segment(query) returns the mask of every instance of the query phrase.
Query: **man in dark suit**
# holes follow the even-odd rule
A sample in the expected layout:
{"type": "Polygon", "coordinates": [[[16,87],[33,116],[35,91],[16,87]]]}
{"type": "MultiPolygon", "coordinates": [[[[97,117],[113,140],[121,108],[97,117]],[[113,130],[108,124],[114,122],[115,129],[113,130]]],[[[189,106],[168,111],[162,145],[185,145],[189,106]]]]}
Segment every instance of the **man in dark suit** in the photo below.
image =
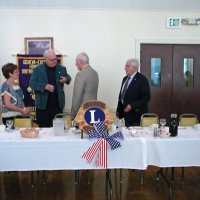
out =
{"type": "Polygon", "coordinates": [[[127,127],[132,126],[136,126],[140,124],[140,121],[141,115],[148,112],[148,103],[150,99],[150,89],[148,81],[145,76],[138,72],[139,62],[137,59],[130,59],[126,62],[125,69],[127,76],[124,77],[122,82],[121,89],[119,95],[118,104],[117,108],[116,115],[119,119],[124,118],[125,120],[125,124],[127,127]]]}

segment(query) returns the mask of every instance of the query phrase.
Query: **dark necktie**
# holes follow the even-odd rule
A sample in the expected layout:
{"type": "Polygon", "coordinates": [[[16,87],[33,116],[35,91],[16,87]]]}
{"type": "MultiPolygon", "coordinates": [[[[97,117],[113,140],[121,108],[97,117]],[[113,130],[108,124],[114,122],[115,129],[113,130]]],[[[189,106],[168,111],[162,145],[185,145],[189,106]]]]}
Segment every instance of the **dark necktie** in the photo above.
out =
{"type": "Polygon", "coordinates": [[[124,85],[123,90],[121,94],[121,98],[122,102],[123,102],[126,92],[128,88],[128,84],[130,79],[130,77],[128,77],[124,85]]]}

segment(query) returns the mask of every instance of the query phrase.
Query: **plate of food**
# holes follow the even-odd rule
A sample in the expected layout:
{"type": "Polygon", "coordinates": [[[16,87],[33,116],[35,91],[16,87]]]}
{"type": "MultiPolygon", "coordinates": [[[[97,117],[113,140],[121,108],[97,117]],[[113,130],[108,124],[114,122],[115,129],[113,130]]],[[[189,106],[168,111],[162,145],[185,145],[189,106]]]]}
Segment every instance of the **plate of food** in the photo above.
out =
{"type": "Polygon", "coordinates": [[[36,128],[26,128],[21,130],[20,131],[21,137],[26,138],[37,138],[39,133],[39,130],[36,130],[36,128]]]}
{"type": "Polygon", "coordinates": [[[159,135],[161,138],[166,138],[170,137],[171,134],[168,132],[164,133],[163,133],[159,135]]]}

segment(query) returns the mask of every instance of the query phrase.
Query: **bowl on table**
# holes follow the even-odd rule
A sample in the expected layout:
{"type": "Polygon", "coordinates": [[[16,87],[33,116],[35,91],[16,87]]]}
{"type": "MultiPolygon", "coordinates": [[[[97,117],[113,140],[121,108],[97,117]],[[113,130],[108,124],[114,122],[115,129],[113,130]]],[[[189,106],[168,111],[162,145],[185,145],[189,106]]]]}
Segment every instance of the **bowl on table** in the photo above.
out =
{"type": "Polygon", "coordinates": [[[37,138],[39,133],[39,132],[40,131],[35,128],[26,128],[21,130],[20,129],[20,133],[23,138],[37,138]]]}

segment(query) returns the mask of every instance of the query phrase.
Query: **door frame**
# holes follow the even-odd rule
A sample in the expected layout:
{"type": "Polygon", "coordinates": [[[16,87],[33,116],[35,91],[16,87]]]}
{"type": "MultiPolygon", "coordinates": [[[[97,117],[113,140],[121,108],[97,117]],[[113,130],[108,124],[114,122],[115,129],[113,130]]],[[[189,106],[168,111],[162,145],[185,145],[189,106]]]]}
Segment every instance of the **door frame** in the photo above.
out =
{"type": "MultiPolygon", "coordinates": [[[[145,39],[141,38],[142,39],[136,38],[134,44],[135,42],[135,58],[138,58],[140,61],[140,56],[141,56],[140,54],[141,48],[140,48],[142,43],[147,44],[178,44],[191,45],[189,44],[193,45],[197,44],[200,45],[200,40],[196,39],[191,39],[187,38],[183,39],[172,39],[168,38],[164,39],[157,39],[151,38],[153,39],[149,38],[145,39]]],[[[139,70],[140,72],[140,68],[139,66],[139,70]]]]}

